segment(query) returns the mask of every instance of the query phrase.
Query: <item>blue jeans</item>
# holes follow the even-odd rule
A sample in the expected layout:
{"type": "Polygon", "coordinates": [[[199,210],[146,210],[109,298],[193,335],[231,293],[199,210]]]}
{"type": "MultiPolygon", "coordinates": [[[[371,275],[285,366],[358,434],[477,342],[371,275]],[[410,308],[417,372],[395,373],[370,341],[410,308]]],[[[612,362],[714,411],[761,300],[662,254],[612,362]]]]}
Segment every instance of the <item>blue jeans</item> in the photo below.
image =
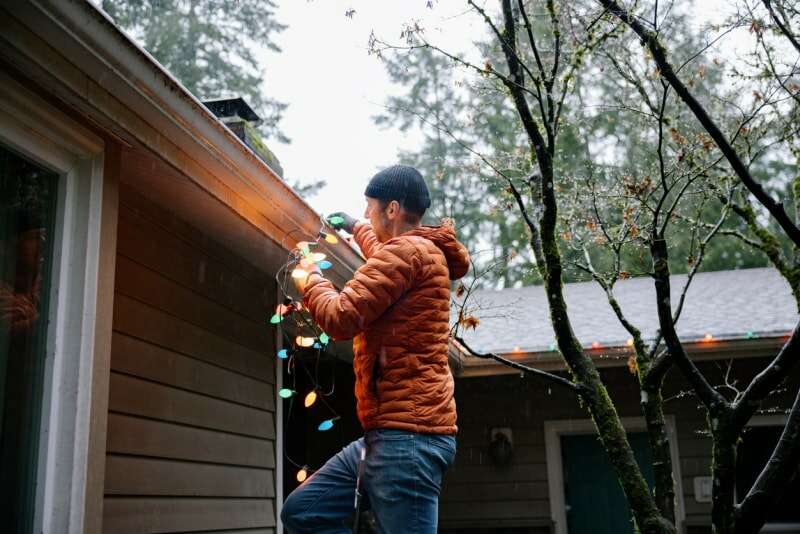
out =
{"type": "Polygon", "coordinates": [[[438,519],[438,499],[444,472],[453,462],[456,450],[455,436],[415,433],[397,430],[379,429],[366,432],[365,436],[349,444],[287,497],[281,513],[282,521],[291,534],[338,534],[352,532],[345,524],[353,517],[355,489],[361,450],[366,444],[367,450],[362,486],[364,495],[361,509],[372,508],[380,534],[432,534],[436,532],[438,519]]]}

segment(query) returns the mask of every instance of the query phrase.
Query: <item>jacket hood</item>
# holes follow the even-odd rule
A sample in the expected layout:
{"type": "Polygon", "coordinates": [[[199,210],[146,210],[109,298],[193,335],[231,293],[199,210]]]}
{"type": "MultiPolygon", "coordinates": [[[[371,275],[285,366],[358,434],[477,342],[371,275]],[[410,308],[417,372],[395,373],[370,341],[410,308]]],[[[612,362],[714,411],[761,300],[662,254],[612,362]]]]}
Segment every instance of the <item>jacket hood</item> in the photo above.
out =
{"type": "Polygon", "coordinates": [[[452,220],[443,220],[441,225],[437,226],[421,226],[405,233],[405,235],[422,237],[429,240],[435,244],[444,254],[448,264],[450,279],[455,280],[462,278],[469,271],[470,263],[469,253],[464,245],[457,240],[452,220]]]}

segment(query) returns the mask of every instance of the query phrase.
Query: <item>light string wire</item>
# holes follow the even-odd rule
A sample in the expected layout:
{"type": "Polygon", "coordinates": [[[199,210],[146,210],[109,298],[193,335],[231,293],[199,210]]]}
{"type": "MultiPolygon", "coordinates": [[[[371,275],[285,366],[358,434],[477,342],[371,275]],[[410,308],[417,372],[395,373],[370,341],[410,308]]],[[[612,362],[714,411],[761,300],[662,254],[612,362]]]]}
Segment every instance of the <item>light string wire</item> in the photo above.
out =
{"type": "MultiPolygon", "coordinates": [[[[275,280],[283,300],[277,305],[275,314],[280,315],[279,328],[287,354],[286,361],[286,369],[291,379],[291,395],[286,399],[279,397],[281,401],[288,400],[289,404],[282,430],[283,442],[283,458],[298,469],[304,469],[308,475],[315,470],[309,468],[307,463],[300,463],[289,455],[288,438],[288,423],[291,419],[299,393],[297,389],[298,385],[298,364],[313,387],[310,392],[316,392],[317,398],[330,414],[329,418],[322,421],[337,421],[341,417],[326,399],[334,394],[336,389],[336,365],[340,355],[335,345],[329,339],[325,344],[320,341],[322,331],[312,320],[304,306],[298,309],[297,304],[302,304],[302,299],[296,300],[290,295],[289,284],[291,268],[296,267],[305,256],[302,250],[294,246],[289,252],[287,260],[278,270],[275,275],[275,280]],[[288,320],[293,321],[295,335],[299,336],[310,331],[314,334],[314,344],[310,347],[299,346],[289,333],[284,323],[288,320]],[[320,378],[320,367],[324,356],[330,356],[330,387],[324,387],[320,378]],[[313,360],[313,373],[308,362],[309,358],[299,357],[309,352],[309,348],[316,351],[313,360]],[[286,306],[294,306],[288,313],[283,313],[286,306]]],[[[315,239],[302,229],[297,228],[286,233],[281,241],[281,248],[288,249],[286,241],[297,233],[307,238],[308,247],[317,246],[326,235],[336,235],[335,231],[331,232],[326,231],[327,221],[320,215],[320,229],[315,239]]],[[[335,425],[342,443],[344,439],[341,425],[335,425]]]]}

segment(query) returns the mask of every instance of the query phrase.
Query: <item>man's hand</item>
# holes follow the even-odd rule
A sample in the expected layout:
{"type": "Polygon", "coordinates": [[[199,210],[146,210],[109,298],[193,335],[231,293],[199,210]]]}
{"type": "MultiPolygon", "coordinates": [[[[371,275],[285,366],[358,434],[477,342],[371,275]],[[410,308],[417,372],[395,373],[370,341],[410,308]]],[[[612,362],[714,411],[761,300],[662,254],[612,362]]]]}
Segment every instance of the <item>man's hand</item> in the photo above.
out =
{"type": "Polygon", "coordinates": [[[317,265],[315,265],[309,269],[305,269],[309,275],[298,278],[292,277],[295,287],[300,295],[303,295],[309,278],[314,274],[322,276],[321,271],[317,265]]]}
{"type": "Polygon", "coordinates": [[[6,323],[10,325],[12,332],[17,332],[31,329],[38,316],[38,311],[36,302],[30,297],[26,295],[13,293],[6,287],[0,286],[0,323],[6,323]]]}
{"type": "Polygon", "coordinates": [[[353,235],[355,225],[358,220],[343,212],[336,212],[331,214],[327,218],[328,223],[336,230],[341,229],[353,235]]]}

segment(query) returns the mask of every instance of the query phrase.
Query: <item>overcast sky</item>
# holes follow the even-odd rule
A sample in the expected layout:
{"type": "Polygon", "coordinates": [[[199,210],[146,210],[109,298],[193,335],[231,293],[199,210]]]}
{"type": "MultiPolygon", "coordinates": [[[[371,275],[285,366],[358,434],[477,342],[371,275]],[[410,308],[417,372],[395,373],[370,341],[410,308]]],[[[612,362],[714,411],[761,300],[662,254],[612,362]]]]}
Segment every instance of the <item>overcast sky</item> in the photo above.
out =
{"type": "Polygon", "coordinates": [[[397,163],[397,149],[418,146],[420,136],[376,127],[371,118],[381,112],[387,95],[400,90],[391,84],[380,61],[366,52],[371,30],[381,37],[397,39],[404,21],[419,19],[428,30],[429,38],[453,44],[471,41],[470,34],[479,31],[472,16],[458,16],[466,10],[466,2],[448,0],[435,3],[434,9],[427,8],[425,0],[382,1],[284,0],[278,2],[277,19],[289,27],[275,38],[283,50],[280,54],[266,53],[263,58],[269,95],[289,104],[283,123],[283,130],[293,141],[287,145],[273,142],[271,146],[280,160],[289,181],[310,182],[319,179],[326,179],[329,185],[309,201],[321,213],[343,210],[360,217],[364,208],[363,190],[368,180],[378,169],[397,163]],[[345,15],[351,9],[355,10],[351,17],[345,15]]]}
{"type": "MultiPolygon", "coordinates": [[[[402,24],[417,18],[426,29],[426,38],[450,50],[469,52],[474,50],[470,44],[486,32],[483,23],[469,12],[466,1],[447,0],[433,1],[433,9],[426,8],[427,0],[278,0],[277,19],[289,27],[275,38],[282,49],[280,54],[264,53],[262,57],[268,95],[290,104],[281,127],[293,142],[287,145],[273,142],[271,146],[281,162],[288,180],[308,182],[320,179],[326,179],[329,185],[309,200],[312,206],[323,214],[342,210],[361,217],[364,207],[363,190],[369,178],[379,169],[397,162],[397,149],[419,146],[419,134],[407,136],[394,129],[386,130],[375,126],[371,117],[381,112],[386,96],[401,90],[391,84],[380,61],[367,53],[367,43],[371,31],[386,39],[398,40],[402,24]],[[349,17],[345,15],[351,9],[356,11],[349,17]]],[[[694,1],[698,25],[725,11],[726,0],[694,1]]]]}

